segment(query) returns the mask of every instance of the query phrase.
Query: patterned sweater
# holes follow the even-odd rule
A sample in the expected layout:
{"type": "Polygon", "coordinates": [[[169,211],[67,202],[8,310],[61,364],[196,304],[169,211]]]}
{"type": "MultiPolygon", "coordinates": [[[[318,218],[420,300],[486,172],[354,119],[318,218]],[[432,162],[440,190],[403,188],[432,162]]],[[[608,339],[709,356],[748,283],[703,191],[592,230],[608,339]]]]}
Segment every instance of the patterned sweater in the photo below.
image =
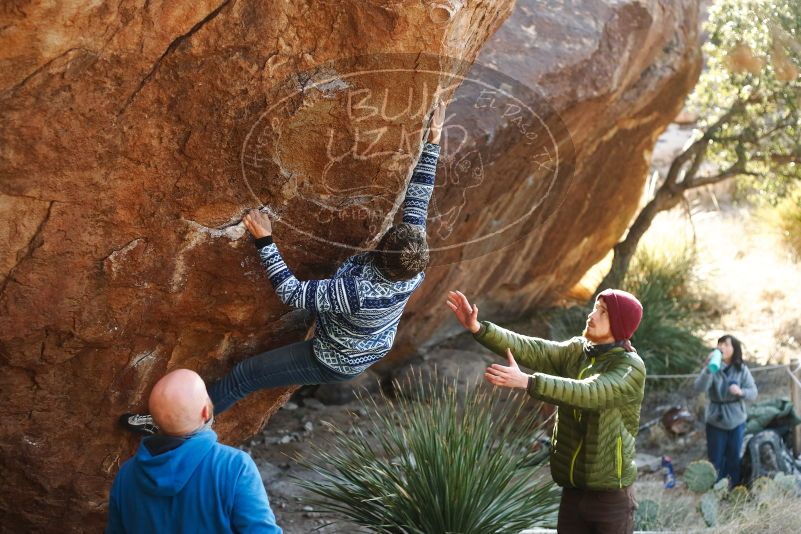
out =
{"type": "MultiPolygon", "coordinates": [[[[316,325],[313,346],[316,357],[325,365],[336,372],[349,375],[358,374],[386,355],[392,346],[402,312],[411,295],[423,281],[424,272],[411,279],[399,282],[387,280],[373,264],[370,253],[363,253],[347,258],[331,279],[299,281],[288,268],[271,238],[260,238],[256,243],[262,263],[280,300],[293,308],[310,310],[316,316],[316,325]]],[[[429,202],[433,193],[436,167],[440,149],[439,145],[426,143],[407,189],[403,206],[403,222],[425,227],[429,202]]]]}

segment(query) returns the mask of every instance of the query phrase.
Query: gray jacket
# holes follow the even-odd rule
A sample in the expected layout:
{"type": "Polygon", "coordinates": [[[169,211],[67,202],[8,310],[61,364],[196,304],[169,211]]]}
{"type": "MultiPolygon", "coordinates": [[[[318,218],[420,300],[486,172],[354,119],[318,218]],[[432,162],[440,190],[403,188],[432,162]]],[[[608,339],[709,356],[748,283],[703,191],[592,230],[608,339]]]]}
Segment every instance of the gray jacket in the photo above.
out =
{"type": "Polygon", "coordinates": [[[725,430],[732,430],[747,420],[745,401],[753,401],[757,396],[757,388],[750,372],[744,363],[739,371],[733,366],[724,366],[716,373],[712,374],[706,366],[695,381],[695,389],[696,393],[706,392],[709,402],[706,408],[706,422],[715,427],[725,430]],[[736,396],[727,391],[731,383],[736,383],[741,389],[744,396],[736,396]]]}

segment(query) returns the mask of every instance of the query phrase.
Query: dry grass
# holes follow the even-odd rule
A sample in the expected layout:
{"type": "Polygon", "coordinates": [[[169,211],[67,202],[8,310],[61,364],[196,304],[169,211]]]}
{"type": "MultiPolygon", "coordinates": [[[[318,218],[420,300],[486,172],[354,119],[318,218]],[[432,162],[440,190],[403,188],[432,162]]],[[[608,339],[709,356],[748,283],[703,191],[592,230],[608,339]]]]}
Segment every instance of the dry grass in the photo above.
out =
{"type": "Polygon", "coordinates": [[[797,186],[775,207],[765,207],[759,211],[760,218],[768,227],[773,229],[782,241],[787,250],[795,261],[801,261],[801,186],[797,186]]]}
{"type": "MultiPolygon", "coordinates": [[[[746,209],[726,208],[722,211],[703,211],[695,213],[690,223],[683,208],[660,214],[644,239],[645,246],[662,246],[665,250],[678,249],[683,244],[694,243],[699,255],[699,275],[710,290],[718,294],[719,320],[715,328],[706,334],[705,341],[711,345],[722,333],[733,333],[745,342],[747,359],[763,364],[788,362],[790,357],[797,357],[801,341],[801,280],[801,268],[780,232],[764,218],[754,216],[746,209]]],[[[680,481],[675,489],[664,490],[661,475],[645,475],[635,483],[637,500],[649,499],[659,504],[657,519],[663,531],[691,532],[706,531],[749,534],[760,532],[784,534],[801,532],[801,498],[774,492],[756,495],[738,506],[727,504],[721,507],[720,525],[708,530],[697,508],[699,497],[687,491],[680,481]]],[[[701,439],[669,439],[658,425],[643,436],[637,449],[653,454],[670,454],[680,472],[688,459],[706,456],[701,439]]],[[[754,374],[762,400],[786,394],[787,379],[783,369],[754,374]]],[[[677,403],[685,395],[684,404],[703,399],[691,395],[689,382],[675,383],[675,397],[656,403],[651,417],[658,415],[665,407],[677,403]]],[[[584,280],[588,286],[608,267],[608,258],[605,265],[601,265],[584,280]]]]}
{"type": "Polygon", "coordinates": [[[797,497],[785,494],[781,494],[746,502],[741,509],[729,517],[725,524],[721,525],[721,529],[736,534],[752,534],[758,532],[766,532],[780,534],[796,534],[801,532],[801,514],[799,510],[801,506],[801,500],[797,497]]]}
{"type": "Polygon", "coordinates": [[[697,498],[688,492],[677,488],[665,490],[661,480],[647,479],[635,482],[635,497],[637,501],[651,500],[657,503],[659,507],[657,518],[658,530],[669,531],[688,531],[692,529],[705,526],[702,519],[695,510],[697,505],[697,498]]]}
{"type": "Polygon", "coordinates": [[[746,344],[746,358],[759,363],[786,363],[797,350],[799,337],[792,339],[799,329],[795,322],[801,315],[801,301],[797,297],[801,292],[801,268],[795,263],[780,234],[762,218],[754,216],[746,209],[727,208],[723,211],[705,211],[693,214],[692,224],[682,208],[659,215],[645,238],[645,244],[665,243],[669,245],[677,241],[694,242],[699,255],[699,275],[708,287],[719,296],[719,326],[708,333],[706,341],[711,345],[722,333],[733,333],[746,344]]]}
{"type": "MultiPolygon", "coordinates": [[[[711,347],[718,337],[725,333],[733,333],[746,344],[746,359],[760,363],[787,363],[801,345],[801,301],[797,297],[801,292],[801,266],[795,260],[782,234],[777,227],[762,215],[753,215],[748,209],[727,207],[720,211],[695,211],[691,222],[681,207],[658,215],[652,226],[643,239],[642,246],[663,250],[667,252],[681,250],[688,245],[696,247],[698,254],[700,285],[708,287],[711,293],[704,299],[715,298],[719,319],[717,326],[708,332],[705,340],[711,347]]],[[[590,294],[611,265],[611,254],[588,271],[575,289],[576,294],[590,294]]]]}
{"type": "Polygon", "coordinates": [[[753,217],[745,209],[714,214],[697,222],[699,250],[709,251],[709,282],[719,293],[731,295],[729,307],[723,311],[721,319],[721,330],[732,330],[746,343],[749,357],[761,363],[786,363],[792,354],[780,332],[781,326],[789,319],[801,316],[801,303],[796,297],[801,291],[801,269],[792,260],[780,237],[772,229],[753,217]]]}
{"type": "Polygon", "coordinates": [[[720,504],[719,521],[715,527],[709,530],[698,510],[700,495],[694,494],[685,488],[680,480],[674,489],[664,489],[657,476],[653,475],[635,482],[635,493],[637,501],[652,500],[658,504],[657,523],[659,531],[690,532],[707,531],[749,534],[764,532],[774,534],[796,534],[801,531],[800,499],[774,486],[752,491],[746,502],[736,503],[723,499],[720,504]]]}
{"type": "Polygon", "coordinates": [[[777,341],[778,342],[791,348],[801,348],[801,320],[797,317],[786,318],[776,329],[777,341]]]}

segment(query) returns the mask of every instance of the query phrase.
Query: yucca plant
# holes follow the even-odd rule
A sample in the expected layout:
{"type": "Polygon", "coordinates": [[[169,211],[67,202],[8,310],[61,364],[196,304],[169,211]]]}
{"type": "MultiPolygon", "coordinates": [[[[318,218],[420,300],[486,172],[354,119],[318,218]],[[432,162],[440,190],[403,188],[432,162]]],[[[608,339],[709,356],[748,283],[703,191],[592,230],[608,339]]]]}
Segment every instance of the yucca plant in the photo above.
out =
{"type": "Polygon", "coordinates": [[[456,396],[455,383],[417,376],[408,390],[417,392],[407,398],[387,399],[380,405],[372,399],[360,399],[367,413],[366,431],[355,425],[349,431],[331,426],[333,441],[317,447],[311,457],[299,461],[321,475],[323,482],[299,480],[300,484],[317,496],[315,506],[378,533],[438,534],[455,533],[517,533],[526,528],[554,523],[560,493],[543,467],[543,458],[531,446],[541,425],[522,395],[476,384],[463,396],[456,396]]]}

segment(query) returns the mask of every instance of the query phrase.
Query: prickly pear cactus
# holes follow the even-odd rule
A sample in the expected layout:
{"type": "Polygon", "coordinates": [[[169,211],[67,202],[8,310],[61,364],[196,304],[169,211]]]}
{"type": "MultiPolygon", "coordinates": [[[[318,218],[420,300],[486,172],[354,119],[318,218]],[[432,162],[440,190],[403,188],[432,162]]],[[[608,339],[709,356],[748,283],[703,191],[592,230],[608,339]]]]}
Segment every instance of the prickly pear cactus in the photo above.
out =
{"type": "Polygon", "coordinates": [[[649,499],[644,499],[638,502],[635,517],[636,529],[644,531],[651,530],[656,530],[660,527],[658,521],[659,503],[649,499]]]}
{"type": "Polygon", "coordinates": [[[745,503],[749,496],[749,492],[747,488],[742,485],[738,485],[733,488],[729,493],[728,500],[733,506],[738,507],[745,503]]]}
{"type": "Polygon", "coordinates": [[[713,485],[712,490],[719,499],[725,499],[729,492],[729,482],[727,478],[723,478],[713,485]]]}
{"type": "Polygon", "coordinates": [[[801,488],[798,481],[794,475],[785,473],[777,473],[773,480],[778,489],[792,495],[797,495],[801,492],[801,488]]]}
{"type": "Polygon", "coordinates": [[[761,505],[766,505],[772,502],[778,497],[782,496],[782,492],[778,488],[774,480],[766,476],[762,476],[754,481],[751,486],[751,494],[754,501],[761,505]]]}
{"type": "Polygon", "coordinates": [[[774,480],[766,476],[762,476],[753,481],[751,488],[754,494],[761,493],[772,493],[775,489],[775,484],[774,480]]]}
{"type": "Polygon", "coordinates": [[[684,480],[688,488],[695,493],[704,493],[710,490],[716,482],[717,474],[714,466],[709,462],[705,460],[701,460],[690,463],[685,470],[684,475],[684,480]]]}
{"type": "Polygon", "coordinates": [[[699,510],[707,526],[711,527],[717,524],[719,501],[718,496],[711,492],[703,494],[699,502],[699,510]]]}

